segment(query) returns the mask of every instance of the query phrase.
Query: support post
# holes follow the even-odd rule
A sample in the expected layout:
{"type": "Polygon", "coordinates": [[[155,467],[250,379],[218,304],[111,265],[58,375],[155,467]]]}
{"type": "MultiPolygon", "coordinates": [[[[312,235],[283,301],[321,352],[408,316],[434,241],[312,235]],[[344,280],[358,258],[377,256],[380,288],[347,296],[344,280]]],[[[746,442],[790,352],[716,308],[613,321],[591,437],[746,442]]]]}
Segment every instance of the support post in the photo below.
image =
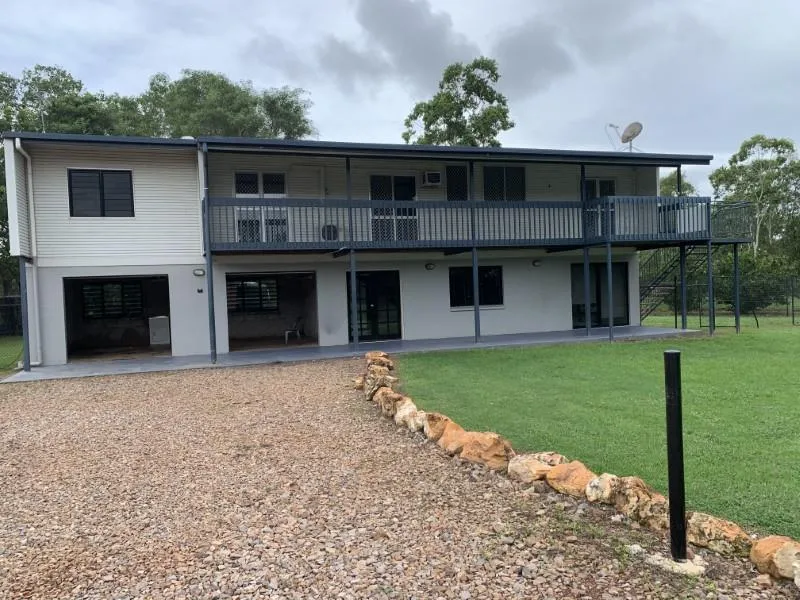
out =
{"type": "Polygon", "coordinates": [[[685,561],[687,556],[685,509],[685,491],[682,422],[682,403],[680,357],[680,352],[675,350],[666,350],[664,354],[666,401],[667,449],[670,529],[670,544],[672,558],[677,561],[685,561]]]}
{"type": "Polygon", "coordinates": [[[585,333],[588,338],[591,334],[591,305],[590,282],[590,257],[589,248],[587,244],[587,221],[588,213],[586,205],[586,170],[585,165],[580,164],[580,196],[583,209],[583,236],[584,240],[583,255],[583,277],[584,297],[583,299],[584,305],[585,333]]]}
{"type": "Polygon", "coordinates": [[[678,278],[674,276],[673,281],[673,302],[674,324],[674,328],[678,330],[678,278]]]}
{"type": "Polygon", "coordinates": [[[681,292],[681,329],[686,330],[688,326],[688,296],[686,275],[687,267],[687,255],[686,246],[682,245],[680,247],[680,265],[679,269],[681,292]]]}
{"type": "Polygon", "coordinates": [[[611,242],[607,240],[606,247],[607,284],[608,311],[608,333],[609,341],[614,341],[614,311],[613,294],[612,251],[611,242]]]}
{"type": "Polygon", "coordinates": [[[31,370],[30,359],[30,333],[28,307],[27,272],[26,268],[27,262],[24,257],[20,256],[19,261],[20,302],[22,326],[22,364],[23,370],[27,372],[31,370]]]}
{"type": "Polygon", "coordinates": [[[679,164],[676,169],[676,191],[678,197],[682,196],[682,168],[679,164]]]}
{"type": "Polygon", "coordinates": [[[474,326],[474,342],[477,344],[480,340],[481,333],[480,310],[479,285],[479,269],[477,248],[476,244],[477,234],[477,225],[475,199],[475,177],[474,162],[469,160],[469,198],[471,206],[472,241],[473,243],[471,251],[472,265],[473,312],[474,326]]]}
{"type": "Polygon", "coordinates": [[[206,284],[210,353],[210,359],[212,363],[217,363],[217,348],[213,267],[213,258],[211,250],[211,236],[208,169],[208,149],[207,144],[203,142],[202,147],[203,175],[203,184],[204,188],[202,217],[206,272],[206,284]]]}
{"type": "Polygon", "coordinates": [[[795,325],[795,300],[794,275],[790,279],[790,291],[791,297],[792,325],[795,325]]]}
{"type": "Polygon", "coordinates": [[[358,350],[359,340],[358,305],[357,266],[354,246],[355,238],[354,223],[352,201],[352,190],[351,161],[350,157],[346,157],[345,162],[346,184],[346,198],[348,202],[349,235],[350,239],[349,263],[350,311],[351,335],[355,351],[358,350]]]}
{"type": "Polygon", "coordinates": [[[741,328],[740,289],[740,280],[739,257],[739,244],[734,244],[733,247],[734,275],[734,308],[735,324],[736,334],[740,333],[741,328]]]}
{"type": "Polygon", "coordinates": [[[712,246],[710,239],[707,243],[707,292],[708,300],[707,304],[708,312],[708,321],[709,335],[713,335],[715,322],[714,311],[713,277],[712,246]]]}

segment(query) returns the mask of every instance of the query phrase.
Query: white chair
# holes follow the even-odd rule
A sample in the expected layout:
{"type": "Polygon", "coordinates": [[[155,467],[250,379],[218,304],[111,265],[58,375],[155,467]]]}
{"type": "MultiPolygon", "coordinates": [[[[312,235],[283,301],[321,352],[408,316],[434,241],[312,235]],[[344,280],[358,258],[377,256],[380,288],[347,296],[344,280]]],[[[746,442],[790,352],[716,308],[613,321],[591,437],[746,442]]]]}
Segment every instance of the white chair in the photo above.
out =
{"type": "Polygon", "coordinates": [[[303,318],[299,316],[294,322],[290,328],[285,330],[284,334],[285,340],[285,345],[288,345],[288,342],[290,335],[294,334],[299,341],[302,336],[302,330],[303,318]]]}

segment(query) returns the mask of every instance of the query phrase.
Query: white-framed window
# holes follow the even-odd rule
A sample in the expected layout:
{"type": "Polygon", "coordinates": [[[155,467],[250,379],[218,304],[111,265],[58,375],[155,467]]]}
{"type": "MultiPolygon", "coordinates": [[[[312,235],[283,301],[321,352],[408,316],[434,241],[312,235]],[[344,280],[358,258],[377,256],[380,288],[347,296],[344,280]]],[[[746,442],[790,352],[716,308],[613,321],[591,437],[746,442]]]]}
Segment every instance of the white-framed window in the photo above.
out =
{"type": "Polygon", "coordinates": [[[286,173],[281,172],[236,172],[234,175],[234,191],[235,197],[244,198],[283,198],[287,197],[286,173]]]}

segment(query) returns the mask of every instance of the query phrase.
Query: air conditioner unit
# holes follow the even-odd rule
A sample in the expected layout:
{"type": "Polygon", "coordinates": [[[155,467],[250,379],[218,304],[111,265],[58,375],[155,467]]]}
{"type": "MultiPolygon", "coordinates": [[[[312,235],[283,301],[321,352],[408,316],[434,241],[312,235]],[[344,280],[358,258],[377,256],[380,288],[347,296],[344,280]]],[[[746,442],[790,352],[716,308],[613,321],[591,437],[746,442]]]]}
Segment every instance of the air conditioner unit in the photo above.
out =
{"type": "Polygon", "coordinates": [[[427,171],[423,173],[422,181],[422,185],[426,187],[438,187],[442,185],[442,173],[439,171],[427,171]]]}

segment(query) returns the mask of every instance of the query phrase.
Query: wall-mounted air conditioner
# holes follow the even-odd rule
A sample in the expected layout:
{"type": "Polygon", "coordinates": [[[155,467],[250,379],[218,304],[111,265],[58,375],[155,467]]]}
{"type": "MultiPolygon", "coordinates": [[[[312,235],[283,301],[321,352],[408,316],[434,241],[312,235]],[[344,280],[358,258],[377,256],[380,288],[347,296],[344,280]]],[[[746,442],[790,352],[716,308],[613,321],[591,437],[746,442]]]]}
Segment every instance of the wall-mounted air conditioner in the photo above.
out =
{"type": "Polygon", "coordinates": [[[422,180],[422,186],[427,187],[438,187],[442,185],[442,173],[439,171],[427,171],[423,173],[422,180]]]}

